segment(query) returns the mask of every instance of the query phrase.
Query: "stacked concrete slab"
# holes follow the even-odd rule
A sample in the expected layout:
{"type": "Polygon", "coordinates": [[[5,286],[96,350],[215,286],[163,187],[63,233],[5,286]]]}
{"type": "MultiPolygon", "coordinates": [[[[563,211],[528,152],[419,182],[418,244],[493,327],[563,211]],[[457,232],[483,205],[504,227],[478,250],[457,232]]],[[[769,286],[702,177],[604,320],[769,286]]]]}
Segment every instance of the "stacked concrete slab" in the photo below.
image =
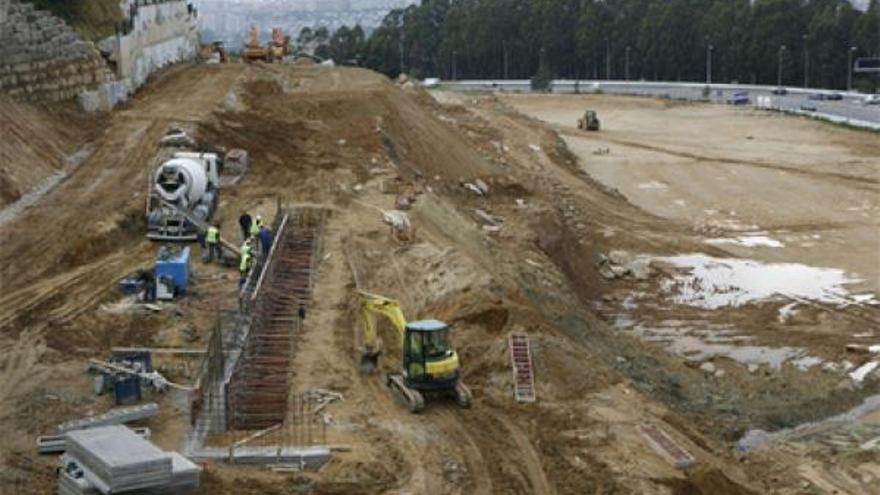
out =
{"type": "Polygon", "coordinates": [[[67,453],[63,456],[58,488],[59,494],[74,495],[99,493],[107,495],[119,493],[142,494],[183,494],[195,489],[199,486],[200,468],[180,454],[165,452],[125,427],[116,425],[68,432],[66,436],[67,453]]]}
{"type": "Polygon", "coordinates": [[[171,452],[172,464],[172,475],[171,480],[167,487],[170,493],[187,493],[198,488],[200,480],[201,468],[182,455],[176,452],[171,452]]]}

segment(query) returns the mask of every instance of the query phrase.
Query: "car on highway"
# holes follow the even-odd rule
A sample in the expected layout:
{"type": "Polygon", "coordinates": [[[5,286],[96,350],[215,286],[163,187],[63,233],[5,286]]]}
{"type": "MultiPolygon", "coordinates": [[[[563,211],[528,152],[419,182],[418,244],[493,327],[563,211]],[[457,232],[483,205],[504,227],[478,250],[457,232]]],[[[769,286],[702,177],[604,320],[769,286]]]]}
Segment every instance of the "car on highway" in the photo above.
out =
{"type": "Polygon", "coordinates": [[[809,101],[810,100],[819,101],[823,101],[827,99],[826,95],[822,93],[813,93],[808,96],[809,101]]]}
{"type": "Polygon", "coordinates": [[[787,95],[788,93],[787,89],[785,88],[780,87],[773,90],[772,89],[772,94],[775,95],[787,95]]]}
{"type": "Polygon", "coordinates": [[[812,112],[816,112],[817,110],[816,106],[808,103],[804,103],[799,106],[801,111],[812,112]]]}
{"type": "Polygon", "coordinates": [[[880,94],[875,94],[871,95],[869,95],[862,101],[863,105],[880,105],[880,94]]]}
{"type": "Polygon", "coordinates": [[[727,100],[727,104],[738,105],[747,105],[750,103],[749,92],[747,91],[739,91],[734,93],[733,97],[727,100]]]}
{"type": "Polygon", "coordinates": [[[830,101],[838,101],[843,100],[843,95],[839,93],[831,93],[826,96],[826,99],[830,101]]]}

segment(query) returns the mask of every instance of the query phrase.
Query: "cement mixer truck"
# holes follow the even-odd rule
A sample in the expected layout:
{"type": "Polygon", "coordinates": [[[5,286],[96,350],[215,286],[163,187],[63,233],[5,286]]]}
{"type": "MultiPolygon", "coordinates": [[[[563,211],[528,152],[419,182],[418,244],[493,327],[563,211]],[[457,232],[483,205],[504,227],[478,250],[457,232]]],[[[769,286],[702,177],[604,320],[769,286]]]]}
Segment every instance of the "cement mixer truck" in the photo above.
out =
{"type": "Polygon", "coordinates": [[[207,222],[217,207],[219,189],[218,156],[213,153],[185,152],[176,152],[172,158],[163,162],[151,176],[146,208],[148,230],[147,237],[152,240],[163,241],[190,241],[197,239],[198,229],[197,224],[207,222]]]}

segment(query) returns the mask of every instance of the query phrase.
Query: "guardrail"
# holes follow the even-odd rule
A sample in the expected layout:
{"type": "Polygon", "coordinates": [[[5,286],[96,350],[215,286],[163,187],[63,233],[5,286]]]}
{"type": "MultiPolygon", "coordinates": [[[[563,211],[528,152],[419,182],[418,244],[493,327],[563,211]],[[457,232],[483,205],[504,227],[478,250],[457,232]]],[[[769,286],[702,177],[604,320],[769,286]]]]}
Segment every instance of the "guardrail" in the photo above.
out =
{"type": "MultiPolygon", "coordinates": [[[[585,79],[581,80],[569,79],[556,79],[549,82],[549,92],[557,92],[561,90],[572,90],[576,87],[585,92],[615,87],[624,88],[653,88],[658,90],[676,88],[685,88],[702,90],[708,86],[711,90],[744,91],[762,91],[771,92],[779,87],[774,85],[763,85],[691,82],[649,81],[630,81],[585,79]]],[[[454,89],[475,89],[496,90],[501,89],[517,91],[532,91],[530,80],[526,79],[513,80],[493,79],[479,79],[475,80],[459,80],[453,81],[441,80],[437,83],[439,87],[454,89]]],[[[861,99],[867,97],[865,93],[818,88],[806,88],[782,86],[790,94],[840,94],[845,98],[861,99]]]]}

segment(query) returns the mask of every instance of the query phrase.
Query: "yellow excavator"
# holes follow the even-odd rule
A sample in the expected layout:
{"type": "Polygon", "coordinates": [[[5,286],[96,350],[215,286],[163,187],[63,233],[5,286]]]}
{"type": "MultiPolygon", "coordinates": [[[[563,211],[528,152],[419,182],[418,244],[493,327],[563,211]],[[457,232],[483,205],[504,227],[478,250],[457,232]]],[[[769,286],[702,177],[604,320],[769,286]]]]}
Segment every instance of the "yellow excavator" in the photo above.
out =
{"type": "Polygon", "coordinates": [[[452,396],[461,407],[471,407],[471,393],[460,377],[460,361],[449,340],[450,328],[446,323],[432,319],[407,322],[398,301],[378,295],[360,291],[360,311],[363,328],[364,348],[361,361],[361,371],[371,372],[377,369],[382,347],[377,335],[375,314],[384,315],[391,323],[401,338],[402,354],[402,372],[386,374],[386,383],[393,393],[415,413],[423,409],[425,396],[452,396]]]}

